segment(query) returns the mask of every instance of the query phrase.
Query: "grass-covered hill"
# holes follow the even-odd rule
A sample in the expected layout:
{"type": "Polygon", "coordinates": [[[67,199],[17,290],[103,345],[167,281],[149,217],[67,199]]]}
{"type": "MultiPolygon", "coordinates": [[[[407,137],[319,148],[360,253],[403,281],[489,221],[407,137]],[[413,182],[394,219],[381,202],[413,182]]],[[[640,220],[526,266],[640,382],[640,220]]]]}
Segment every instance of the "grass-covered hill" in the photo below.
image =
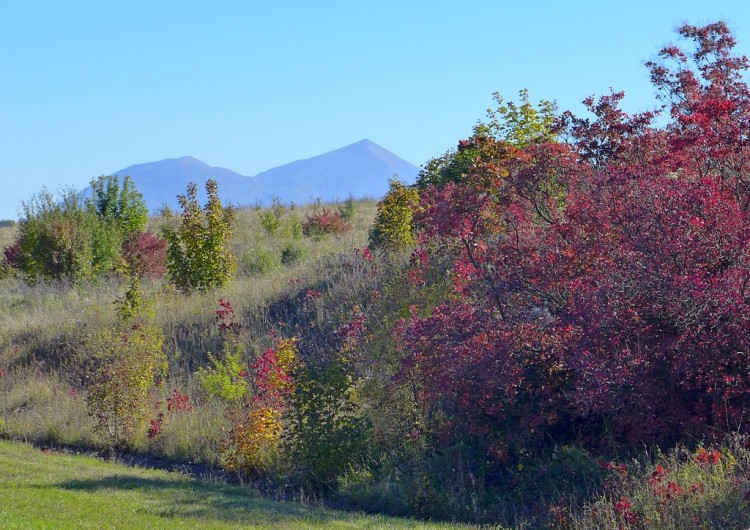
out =
{"type": "Polygon", "coordinates": [[[660,127],[654,113],[628,114],[620,109],[621,92],[586,100],[590,117],[558,114],[552,102],[504,102],[455,149],[427,163],[413,187],[393,181],[384,200],[295,207],[280,204],[237,212],[222,208],[211,181],[203,209],[189,187],[178,211],[150,219],[132,184],[103,177],[94,183],[94,200],[43,195],[30,202],[18,226],[2,228],[0,239],[7,243],[0,282],[0,433],[10,439],[99,450],[221,469],[266,495],[314,499],[345,508],[429,519],[534,528],[744,528],[750,524],[750,459],[747,418],[750,401],[750,179],[750,89],[741,77],[748,61],[732,54],[734,42],[725,23],[679,29],[687,48],[668,47],[648,66],[657,89],[670,106],[669,123],[660,127]]]}

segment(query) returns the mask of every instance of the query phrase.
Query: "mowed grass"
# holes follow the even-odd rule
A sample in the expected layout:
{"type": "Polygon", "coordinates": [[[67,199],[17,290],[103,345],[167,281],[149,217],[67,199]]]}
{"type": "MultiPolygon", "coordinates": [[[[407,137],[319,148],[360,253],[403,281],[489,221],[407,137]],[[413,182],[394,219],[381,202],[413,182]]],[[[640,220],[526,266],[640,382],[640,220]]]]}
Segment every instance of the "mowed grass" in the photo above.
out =
{"type": "Polygon", "coordinates": [[[332,529],[359,528],[373,529],[388,528],[455,528],[457,525],[424,523],[414,521],[308,507],[302,504],[274,501],[258,497],[250,489],[231,485],[199,482],[181,474],[127,467],[95,458],[41,451],[27,445],[0,441],[0,529],[24,528],[76,529],[93,528],[184,529],[189,528],[286,528],[295,529],[320,528],[332,529]]]}

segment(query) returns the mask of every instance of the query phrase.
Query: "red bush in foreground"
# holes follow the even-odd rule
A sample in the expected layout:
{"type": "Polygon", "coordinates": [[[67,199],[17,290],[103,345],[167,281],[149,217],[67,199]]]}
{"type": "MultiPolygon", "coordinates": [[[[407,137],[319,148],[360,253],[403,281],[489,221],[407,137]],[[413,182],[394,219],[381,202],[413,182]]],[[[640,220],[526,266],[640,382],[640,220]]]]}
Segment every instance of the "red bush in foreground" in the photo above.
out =
{"type": "Polygon", "coordinates": [[[481,145],[469,171],[448,184],[424,188],[416,218],[421,233],[412,278],[419,283],[425,270],[452,256],[452,295],[427,317],[414,314],[401,328],[400,341],[407,355],[400,376],[419,381],[419,399],[447,412],[453,431],[477,434],[492,454],[551,436],[558,441],[584,436],[591,444],[673,442],[688,436],[710,436],[714,426],[739,425],[750,402],[750,291],[750,139],[750,92],[740,73],[747,68],[747,59],[730,55],[735,42],[723,22],[702,27],[684,26],[679,32],[696,46],[691,56],[672,46],[661,51],[662,60],[676,63],[649,62],[653,81],[671,110],[672,121],[661,130],[652,126],[653,113],[629,115],[620,110],[621,92],[585,101],[594,119],[579,119],[566,112],[558,121],[557,130],[568,142],[542,140],[518,146],[490,137],[475,138],[460,149],[481,145]]]}

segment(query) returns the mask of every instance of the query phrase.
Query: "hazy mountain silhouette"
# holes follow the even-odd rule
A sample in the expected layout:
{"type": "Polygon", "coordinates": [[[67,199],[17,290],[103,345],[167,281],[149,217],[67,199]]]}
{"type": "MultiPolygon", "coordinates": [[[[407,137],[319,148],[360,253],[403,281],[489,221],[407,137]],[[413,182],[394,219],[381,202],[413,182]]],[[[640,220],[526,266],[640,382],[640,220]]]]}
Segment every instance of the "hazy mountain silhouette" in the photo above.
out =
{"type": "MultiPolygon", "coordinates": [[[[272,196],[277,196],[285,203],[294,202],[301,205],[319,197],[324,201],[343,199],[349,196],[381,198],[388,189],[388,180],[396,174],[400,180],[410,183],[415,181],[419,168],[368,140],[363,140],[342,148],[307,159],[297,161],[268,170],[253,177],[246,177],[225,168],[210,166],[190,156],[134,165],[112,173],[121,177],[129,175],[133,181],[137,190],[142,193],[150,211],[155,212],[165,203],[174,209],[178,207],[176,195],[185,194],[188,183],[193,182],[198,185],[201,205],[205,200],[204,183],[209,177],[217,181],[221,198],[224,203],[241,206],[252,205],[259,201],[266,205],[270,204],[272,196]]],[[[82,193],[89,196],[92,191],[88,187],[82,193]]]]}

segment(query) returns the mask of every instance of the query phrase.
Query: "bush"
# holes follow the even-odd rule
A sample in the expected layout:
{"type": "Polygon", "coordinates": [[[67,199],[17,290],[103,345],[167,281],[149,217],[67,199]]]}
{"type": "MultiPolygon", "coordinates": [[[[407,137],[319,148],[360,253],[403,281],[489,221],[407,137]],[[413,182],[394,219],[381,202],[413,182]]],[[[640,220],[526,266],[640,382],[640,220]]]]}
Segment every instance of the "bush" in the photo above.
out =
{"type": "Polygon", "coordinates": [[[395,179],[390,181],[390,188],[383,200],[378,203],[376,219],[369,233],[369,246],[374,249],[379,248],[387,251],[396,252],[413,247],[415,242],[414,233],[413,214],[419,200],[419,194],[416,188],[409,187],[395,179]]]}
{"type": "MultiPolygon", "coordinates": [[[[86,209],[73,190],[68,190],[55,199],[46,189],[22,204],[23,213],[19,225],[17,242],[11,246],[11,253],[6,253],[7,261],[23,272],[27,281],[32,283],[42,279],[65,279],[73,281],[93,278],[97,270],[101,272],[113,264],[114,252],[102,245],[98,245],[99,255],[94,255],[94,235],[98,219],[92,211],[86,209]]],[[[99,236],[105,235],[100,231],[99,236]]]]}
{"type": "Polygon", "coordinates": [[[218,358],[208,354],[211,367],[207,369],[202,367],[198,371],[198,377],[202,387],[207,394],[219,399],[228,405],[233,406],[242,401],[248,390],[248,385],[246,379],[247,374],[242,359],[243,350],[239,337],[242,325],[235,321],[234,306],[227,300],[222,298],[218,301],[219,307],[216,311],[216,317],[217,329],[224,337],[222,353],[218,358]]]}
{"type": "Polygon", "coordinates": [[[291,214],[288,218],[285,227],[285,235],[292,238],[296,240],[302,238],[304,231],[303,226],[296,214],[291,214]]]}
{"type": "Polygon", "coordinates": [[[240,261],[243,271],[248,274],[258,274],[265,275],[279,268],[281,264],[281,259],[277,254],[264,248],[256,248],[243,254],[240,261]]]}
{"type": "Polygon", "coordinates": [[[297,340],[293,338],[289,339],[277,338],[272,348],[267,348],[251,366],[249,376],[253,381],[253,392],[250,400],[241,409],[233,411],[233,426],[223,445],[222,456],[225,467],[239,472],[246,476],[256,476],[268,470],[279,458],[278,449],[284,429],[283,420],[287,410],[287,397],[295,385],[293,374],[298,362],[297,340]]]}
{"type": "Polygon", "coordinates": [[[308,215],[302,224],[304,234],[313,237],[321,237],[327,234],[332,234],[339,235],[348,232],[351,228],[351,224],[346,221],[338,211],[332,212],[323,207],[322,211],[313,213],[312,215],[308,215]]]}
{"type": "Polygon", "coordinates": [[[259,222],[266,232],[268,236],[273,236],[281,225],[282,223],[281,218],[284,212],[284,207],[281,203],[278,197],[272,197],[272,204],[270,208],[265,210],[258,210],[259,222]]]}
{"type": "Polygon", "coordinates": [[[26,279],[31,282],[43,279],[66,279],[72,281],[86,280],[113,271],[120,263],[123,240],[135,231],[144,228],[147,220],[145,202],[126,176],[122,189],[116,177],[101,177],[91,181],[94,197],[83,202],[73,190],[66,190],[56,199],[45,189],[22,205],[23,214],[20,220],[17,244],[13,246],[11,256],[5,254],[9,263],[24,273],[26,279]]]}
{"type": "Polygon", "coordinates": [[[167,256],[167,266],[170,282],[178,289],[184,292],[195,290],[203,291],[228,284],[236,265],[235,259],[230,250],[229,242],[237,212],[231,207],[223,207],[219,198],[216,181],[208,180],[205,185],[209,200],[202,211],[198,204],[196,186],[192,183],[188,185],[186,196],[177,196],[183,211],[179,225],[176,230],[169,226],[164,228],[164,236],[168,243],[167,256]]]}
{"type": "Polygon", "coordinates": [[[126,264],[126,268],[129,275],[141,278],[159,278],[163,276],[166,271],[166,254],[167,242],[162,238],[151,233],[138,230],[128,236],[123,244],[123,259],[126,264]]]}
{"type": "Polygon", "coordinates": [[[342,218],[347,221],[352,221],[356,210],[356,200],[351,196],[344,201],[343,205],[339,208],[339,212],[342,218]]]}
{"type": "Polygon", "coordinates": [[[152,323],[136,322],[128,326],[108,328],[91,335],[86,341],[84,350],[77,356],[77,364],[80,377],[86,392],[86,400],[90,413],[96,419],[96,430],[112,447],[119,448],[127,444],[145,425],[144,421],[148,412],[149,394],[156,380],[163,378],[166,367],[166,359],[162,350],[163,338],[160,330],[152,323]]]}
{"type": "Polygon", "coordinates": [[[282,248],[281,255],[281,263],[285,265],[290,265],[297,262],[301,260],[305,257],[307,252],[305,248],[301,245],[293,242],[289,242],[282,248]]]}

